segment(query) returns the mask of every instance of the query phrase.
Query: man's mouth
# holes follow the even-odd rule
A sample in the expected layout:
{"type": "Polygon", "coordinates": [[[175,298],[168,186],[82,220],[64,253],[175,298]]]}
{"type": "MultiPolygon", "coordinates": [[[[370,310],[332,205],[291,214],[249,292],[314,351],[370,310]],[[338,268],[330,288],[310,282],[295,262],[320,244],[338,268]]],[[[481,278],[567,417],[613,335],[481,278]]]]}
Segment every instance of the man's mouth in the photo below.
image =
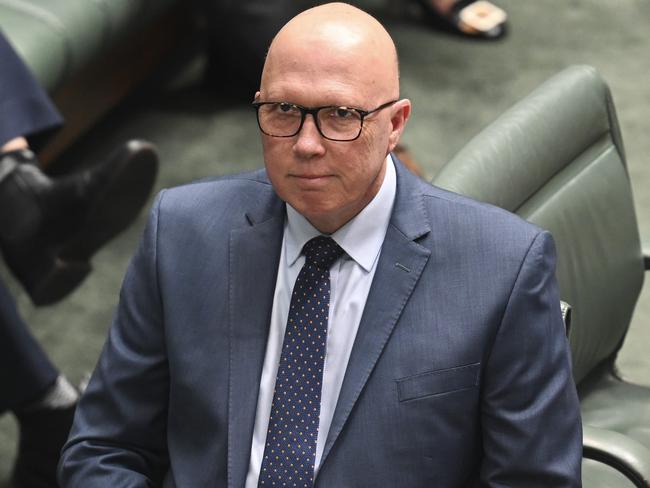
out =
{"type": "Polygon", "coordinates": [[[289,176],[294,178],[298,184],[298,185],[302,185],[308,188],[314,188],[323,185],[327,184],[332,175],[324,174],[294,174],[289,176]]]}

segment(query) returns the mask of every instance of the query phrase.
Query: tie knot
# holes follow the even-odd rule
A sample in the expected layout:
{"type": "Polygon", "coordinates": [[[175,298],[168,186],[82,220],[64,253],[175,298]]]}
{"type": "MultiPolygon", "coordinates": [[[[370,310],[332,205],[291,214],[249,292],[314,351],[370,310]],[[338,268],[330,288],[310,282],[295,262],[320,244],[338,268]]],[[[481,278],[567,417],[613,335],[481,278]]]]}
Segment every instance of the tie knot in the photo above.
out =
{"type": "Polygon", "coordinates": [[[305,255],[307,263],[313,264],[322,269],[329,269],[336,259],[342,255],[344,251],[332,238],[324,236],[317,236],[306,243],[303,248],[303,254],[305,255]]]}

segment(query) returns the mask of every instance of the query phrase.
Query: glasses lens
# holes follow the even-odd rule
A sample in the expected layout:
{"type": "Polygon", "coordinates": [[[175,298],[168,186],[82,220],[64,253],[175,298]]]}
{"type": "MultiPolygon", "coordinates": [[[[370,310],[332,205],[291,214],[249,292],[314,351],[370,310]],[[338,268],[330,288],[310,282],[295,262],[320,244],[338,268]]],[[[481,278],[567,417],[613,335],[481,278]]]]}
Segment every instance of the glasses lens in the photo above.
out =
{"type": "Polygon", "coordinates": [[[294,135],[299,129],[301,121],[301,110],[296,106],[289,103],[279,102],[260,105],[258,109],[258,118],[260,126],[263,132],[269,135],[281,137],[290,136],[294,135]]]}
{"type": "Polygon", "coordinates": [[[357,110],[347,107],[341,106],[339,107],[329,107],[321,109],[318,113],[318,121],[323,136],[330,139],[343,141],[355,139],[359,134],[361,129],[362,119],[361,115],[357,110]]]}

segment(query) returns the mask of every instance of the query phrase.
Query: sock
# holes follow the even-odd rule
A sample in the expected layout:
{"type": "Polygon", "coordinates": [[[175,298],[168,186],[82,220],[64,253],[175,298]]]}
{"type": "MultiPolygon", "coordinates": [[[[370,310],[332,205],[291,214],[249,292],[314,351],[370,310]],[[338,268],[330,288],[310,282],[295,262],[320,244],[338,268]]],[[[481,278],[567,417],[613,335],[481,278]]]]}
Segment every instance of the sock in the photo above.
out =
{"type": "Polygon", "coordinates": [[[63,375],[59,375],[53,385],[37,400],[21,409],[21,413],[29,413],[45,409],[64,409],[73,406],[77,401],[79,396],[77,391],[63,375]]]}

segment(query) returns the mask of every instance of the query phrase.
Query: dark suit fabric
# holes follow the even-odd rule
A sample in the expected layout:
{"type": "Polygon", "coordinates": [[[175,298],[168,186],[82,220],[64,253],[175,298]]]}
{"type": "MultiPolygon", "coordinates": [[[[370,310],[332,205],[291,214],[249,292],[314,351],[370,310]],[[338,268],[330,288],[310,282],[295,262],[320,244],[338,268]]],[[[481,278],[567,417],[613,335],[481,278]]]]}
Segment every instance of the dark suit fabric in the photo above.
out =
{"type": "Polygon", "coordinates": [[[248,0],[244,1],[226,0],[202,0],[203,12],[207,20],[208,58],[207,83],[217,93],[223,93],[249,101],[259,87],[261,73],[268,48],[274,36],[289,20],[302,11],[315,6],[318,2],[311,0],[248,0]]]}
{"type": "Polygon", "coordinates": [[[14,138],[23,136],[28,138],[32,147],[37,149],[44,140],[45,136],[62,125],[62,118],[50,99],[41,87],[29,69],[20,58],[0,30],[0,145],[14,138]]]}
{"type": "MultiPolygon", "coordinates": [[[[58,373],[17,313],[14,300],[0,280],[0,388],[2,392],[0,399],[0,412],[17,407],[36,398],[54,382],[58,373]]],[[[0,31],[0,146],[15,137],[24,136],[37,145],[46,133],[59,127],[62,122],[61,117],[29,70],[18,56],[4,35],[0,31]]]]}
{"type": "MultiPolygon", "coordinates": [[[[579,487],[581,445],[579,410],[554,276],[554,247],[550,235],[506,212],[436,188],[411,175],[398,162],[396,202],[327,439],[315,487],[459,487],[479,485],[497,487],[579,487]]],[[[245,479],[285,217],[284,208],[262,171],[181,187],[163,192],[156,201],[142,242],[127,272],[117,313],[96,371],[81,402],[61,464],[61,482],[66,487],[145,486],[185,487],[189,486],[242,487],[245,479]]]]}
{"type": "Polygon", "coordinates": [[[0,397],[0,412],[23,406],[35,400],[51,385],[55,382],[58,372],[52,364],[19,315],[13,298],[0,279],[0,389],[2,393],[0,397]]]}

